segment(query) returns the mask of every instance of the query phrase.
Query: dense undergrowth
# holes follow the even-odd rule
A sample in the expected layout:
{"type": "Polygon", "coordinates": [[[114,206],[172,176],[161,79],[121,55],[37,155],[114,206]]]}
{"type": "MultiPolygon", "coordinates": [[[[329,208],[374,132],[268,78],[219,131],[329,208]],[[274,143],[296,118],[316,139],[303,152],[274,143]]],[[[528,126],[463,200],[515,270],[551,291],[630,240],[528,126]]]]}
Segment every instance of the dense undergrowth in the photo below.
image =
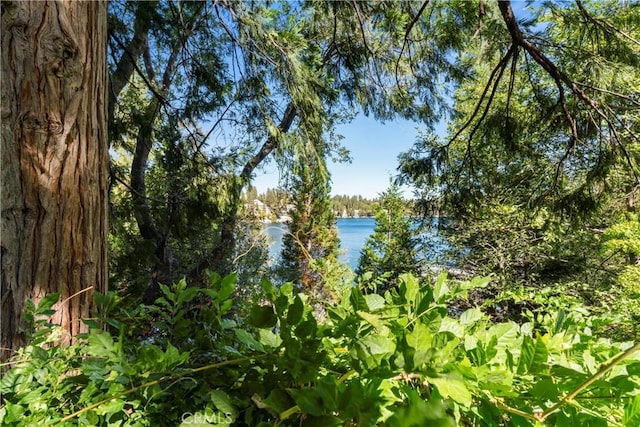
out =
{"type": "Polygon", "coordinates": [[[347,290],[339,303],[325,305],[326,316],[320,320],[308,298],[288,283],[278,287],[265,280],[254,302],[236,302],[236,276],[212,276],[207,289],[187,287],[184,281],[162,288],[163,296],[152,306],[128,307],[115,293],[96,295],[100,316],[87,321],[91,330],[72,346],[57,346],[61,329],[46,322],[58,295],[50,295],[31,311],[34,328],[30,344],[19,351],[6,367],[0,386],[3,402],[0,412],[0,425],[111,425],[142,426],[246,425],[449,426],[459,425],[518,426],[541,425],[574,426],[640,426],[640,346],[596,336],[599,320],[580,305],[563,304],[563,311],[556,308],[551,297],[538,303],[534,309],[523,310],[520,322],[497,322],[475,306],[453,317],[449,305],[466,297],[470,290],[488,285],[488,277],[464,282],[449,280],[443,275],[432,281],[421,282],[411,275],[401,276],[399,286],[384,295],[362,293],[360,286],[347,290]]]}

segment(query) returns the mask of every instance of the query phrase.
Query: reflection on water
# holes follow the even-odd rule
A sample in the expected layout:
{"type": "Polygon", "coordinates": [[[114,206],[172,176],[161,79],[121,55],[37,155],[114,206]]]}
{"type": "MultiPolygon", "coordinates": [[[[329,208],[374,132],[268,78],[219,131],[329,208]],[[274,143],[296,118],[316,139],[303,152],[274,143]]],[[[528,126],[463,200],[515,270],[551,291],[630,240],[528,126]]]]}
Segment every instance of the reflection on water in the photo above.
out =
{"type": "Polygon", "coordinates": [[[267,236],[269,244],[269,256],[271,260],[277,259],[282,249],[282,239],[283,235],[287,232],[287,228],[286,224],[280,223],[266,223],[263,232],[267,236]]]}
{"type": "MultiPolygon", "coordinates": [[[[357,266],[361,248],[363,247],[368,237],[373,233],[376,223],[375,218],[338,218],[337,223],[342,253],[340,259],[345,263],[355,269],[357,266]]],[[[428,238],[429,246],[425,249],[423,254],[424,258],[431,261],[436,259],[442,255],[447,248],[447,243],[443,238],[437,235],[437,219],[433,219],[430,230],[425,232],[425,236],[428,238]]],[[[268,237],[270,245],[270,256],[271,260],[276,260],[280,255],[282,248],[282,237],[287,232],[287,228],[286,224],[278,223],[265,224],[264,234],[268,237]]]]}

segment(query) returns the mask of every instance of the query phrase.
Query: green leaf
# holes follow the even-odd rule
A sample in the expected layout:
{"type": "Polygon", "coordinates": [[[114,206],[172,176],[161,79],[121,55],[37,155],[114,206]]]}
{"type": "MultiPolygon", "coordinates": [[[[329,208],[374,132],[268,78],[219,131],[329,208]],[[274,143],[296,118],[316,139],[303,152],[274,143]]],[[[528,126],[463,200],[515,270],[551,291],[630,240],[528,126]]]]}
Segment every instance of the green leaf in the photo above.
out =
{"type": "Polygon", "coordinates": [[[295,400],[297,406],[305,413],[313,415],[319,415],[323,414],[323,406],[321,401],[319,397],[312,389],[304,389],[300,390],[292,389],[288,390],[295,400]]]}
{"type": "Polygon", "coordinates": [[[180,305],[190,302],[196,297],[199,291],[199,289],[197,288],[192,287],[188,288],[183,290],[184,291],[179,292],[177,299],[177,304],[180,305]]]}
{"type": "Polygon", "coordinates": [[[155,312],[162,313],[162,307],[163,305],[166,310],[171,311],[173,308],[172,303],[164,297],[160,296],[154,301],[154,305],[149,308],[151,310],[155,312]]]}
{"type": "Polygon", "coordinates": [[[287,297],[289,297],[293,295],[294,287],[293,283],[289,282],[285,282],[287,283],[282,284],[279,289],[281,294],[287,297]]]}
{"type": "Polygon", "coordinates": [[[298,324],[302,318],[303,313],[304,309],[304,305],[299,295],[296,295],[293,302],[289,307],[287,313],[287,324],[292,326],[298,324]]]}
{"type": "Polygon", "coordinates": [[[369,335],[364,337],[358,342],[362,345],[367,348],[371,354],[387,354],[392,353],[395,349],[395,343],[389,338],[384,336],[378,335],[369,335]]]}
{"type": "Polygon", "coordinates": [[[256,340],[253,336],[246,331],[242,329],[235,329],[234,332],[239,341],[250,349],[256,351],[264,352],[264,348],[261,343],[256,340]]]}
{"type": "Polygon", "coordinates": [[[4,423],[8,423],[12,422],[17,424],[14,425],[21,425],[17,423],[24,419],[24,413],[26,412],[26,408],[20,405],[11,403],[10,401],[5,401],[2,409],[6,410],[2,425],[6,425],[4,423]]]}
{"type": "Polygon", "coordinates": [[[487,287],[488,285],[491,281],[491,277],[485,277],[487,276],[483,277],[475,277],[470,281],[466,287],[468,289],[474,289],[487,287]]]}
{"type": "Polygon", "coordinates": [[[209,279],[209,287],[212,288],[217,288],[219,283],[221,279],[220,275],[218,273],[212,272],[209,270],[205,270],[205,274],[207,274],[209,279]]]}
{"type": "Polygon", "coordinates": [[[395,343],[391,338],[380,335],[368,335],[358,340],[358,345],[355,350],[358,359],[365,364],[368,369],[375,369],[380,367],[382,361],[392,356],[395,350],[395,343]]]}
{"type": "Polygon", "coordinates": [[[369,294],[364,296],[364,299],[368,308],[368,311],[371,312],[384,308],[385,302],[384,298],[381,295],[377,294],[369,294]]]}
{"type": "Polygon", "coordinates": [[[189,353],[186,352],[182,353],[174,346],[170,343],[167,343],[167,347],[165,352],[163,356],[163,362],[166,364],[167,368],[173,368],[178,365],[185,363],[189,357],[189,353]]]}
{"type": "Polygon", "coordinates": [[[554,325],[553,331],[553,334],[557,334],[561,332],[563,329],[565,325],[566,313],[562,310],[560,310],[557,314],[556,321],[554,325]]]}
{"type": "Polygon", "coordinates": [[[402,426],[415,427],[421,426],[438,427],[454,427],[456,424],[453,418],[447,415],[443,402],[439,399],[432,398],[427,401],[421,396],[413,390],[407,388],[406,393],[408,399],[400,408],[394,408],[392,416],[384,424],[390,427],[402,426]]]}
{"type": "Polygon", "coordinates": [[[232,307],[234,302],[233,301],[232,299],[227,299],[221,304],[220,309],[220,314],[224,314],[228,312],[232,307]]]}
{"type": "Polygon", "coordinates": [[[451,332],[455,337],[462,338],[465,336],[465,329],[458,320],[447,317],[442,319],[442,321],[439,330],[440,333],[445,332],[451,332]]]}
{"type": "Polygon", "coordinates": [[[119,412],[123,410],[125,402],[121,399],[112,399],[99,406],[95,410],[96,415],[103,415],[114,414],[119,412]]]}
{"type": "Polygon", "coordinates": [[[114,345],[113,338],[106,332],[93,330],[90,334],[88,338],[88,346],[86,352],[89,354],[99,356],[109,356],[114,350],[114,345]]]}
{"type": "Polygon", "coordinates": [[[460,317],[460,323],[466,326],[474,323],[483,318],[484,314],[477,308],[472,308],[465,311],[460,317]]]}
{"type": "Polygon", "coordinates": [[[461,380],[450,377],[428,377],[429,382],[435,386],[440,394],[444,398],[450,398],[466,407],[470,407],[472,402],[472,394],[461,380]]]}
{"type": "Polygon", "coordinates": [[[296,405],[295,403],[289,394],[285,390],[279,389],[273,389],[269,394],[267,398],[262,401],[265,405],[270,408],[277,413],[281,413],[290,408],[296,405]]]}
{"type": "Polygon", "coordinates": [[[267,298],[271,300],[275,297],[276,291],[275,287],[269,280],[265,279],[264,279],[260,282],[260,286],[267,297],[267,298]]]}
{"type": "Polygon", "coordinates": [[[628,426],[640,426],[640,395],[636,395],[633,399],[631,399],[624,409],[624,413],[622,421],[623,425],[628,426]]]}
{"type": "Polygon", "coordinates": [[[298,325],[295,330],[295,335],[299,338],[303,338],[308,336],[312,336],[316,333],[317,329],[317,323],[315,318],[309,318],[298,325]]]}
{"type": "Polygon", "coordinates": [[[634,376],[640,376],[640,361],[634,361],[634,362],[628,364],[626,367],[628,374],[634,376]]]}
{"type": "Polygon", "coordinates": [[[223,391],[218,389],[219,390],[212,390],[210,393],[212,401],[216,408],[223,413],[226,417],[231,419],[231,421],[235,420],[237,413],[236,409],[233,405],[231,399],[227,393],[223,391]]]}
{"type": "Polygon", "coordinates": [[[33,346],[32,349],[31,357],[40,361],[47,361],[49,358],[49,353],[43,348],[39,346],[33,346]]]}
{"type": "Polygon", "coordinates": [[[237,280],[237,273],[234,272],[224,277],[221,282],[219,295],[218,297],[219,301],[223,301],[228,299],[234,291],[237,280]]]}
{"type": "Polygon", "coordinates": [[[359,310],[355,313],[360,317],[373,326],[377,328],[381,326],[378,315],[373,314],[359,310]]]}
{"type": "MultiPolygon", "coordinates": [[[[500,349],[517,348],[519,345],[519,326],[513,322],[508,322],[506,323],[498,323],[491,326],[487,332],[491,336],[492,334],[496,341],[495,347],[500,349]]],[[[491,348],[488,344],[487,349],[491,348]]]]}
{"type": "Polygon", "coordinates": [[[541,372],[547,368],[546,364],[549,352],[542,338],[538,336],[535,340],[529,336],[524,336],[522,342],[520,359],[518,365],[517,372],[520,374],[541,372]]]}
{"type": "Polygon", "coordinates": [[[350,300],[352,307],[354,311],[361,310],[368,310],[368,307],[361,290],[359,287],[353,287],[351,291],[350,300]]]}
{"type": "Polygon", "coordinates": [[[416,297],[419,291],[420,286],[417,279],[413,275],[409,274],[401,274],[399,277],[400,284],[399,285],[400,295],[402,295],[407,303],[415,303],[416,297]]]}
{"type": "Polygon", "coordinates": [[[38,304],[35,314],[38,315],[50,315],[56,312],[52,310],[52,306],[58,302],[60,295],[59,291],[55,293],[49,294],[42,298],[38,304]]]}
{"type": "Polygon", "coordinates": [[[444,302],[445,297],[449,295],[450,290],[447,284],[447,273],[443,271],[438,277],[434,285],[433,292],[433,297],[435,302],[440,303],[444,302]]]}
{"type": "Polygon", "coordinates": [[[163,294],[167,301],[174,302],[175,302],[175,295],[171,288],[161,283],[160,282],[159,286],[163,294]]]}
{"type": "Polygon", "coordinates": [[[276,348],[280,346],[282,342],[282,340],[279,335],[275,333],[269,329],[259,329],[258,333],[260,339],[260,343],[267,347],[276,348]]]}
{"type": "Polygon", "coordinates": [[[411,332],[406,335],[406,340],[408,345],[415,349],[414,358],[414,366],[418,367],[423,364],[428,362],[430,358],[433,335],[428,326],[421,323],[417,323],[411,332]]]}
{"type": "Polygon", "coordinates": [[[9,369],[0,379],[0,394],[5,395],[3,394],[15,393],[16,389],[25,379],[23,375],[16,369],[9,369]]]}
{"type": "Polygon", "coordinates": [[[42,402],[47,393],[45,392],[47,391],[45,387],[39,387],[37,388],[31,389],[24,394],[22,394],[20,400],[17,402],[26,405],[28,405],[42,402]]]}
{"type": "Polygon", "coordinates": [[[270,328],[275,326],[277,322],[277,318],[276,314],[271,306],[267,305],[254,305],[251,310],[249,321],[250,324],[256,327],[261,328],[270,328]]]}
{"type": "Polygon", "coordinates": [[[544,378],[535,383],[535,384],[530,391],[531,395],[545,400],[552,401],[556,400],[559,395],[558,387],[551,378],[544,378]]]}
{"type": "Polygon", "coordinates": [[[96,410],[91,410],[81,414],[78,418],[79,424],[84,425],[89,425],[96,426],[100,424],[100,419],[96,410]]]}

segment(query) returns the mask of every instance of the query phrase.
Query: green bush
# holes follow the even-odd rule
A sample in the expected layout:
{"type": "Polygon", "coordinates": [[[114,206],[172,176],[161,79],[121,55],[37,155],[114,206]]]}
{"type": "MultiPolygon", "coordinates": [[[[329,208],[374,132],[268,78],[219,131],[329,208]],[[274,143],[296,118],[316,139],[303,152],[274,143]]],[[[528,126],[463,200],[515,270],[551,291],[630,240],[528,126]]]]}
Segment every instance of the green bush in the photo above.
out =
{"type": "Polygon", "coordinates": [[[123,305],[114,294],[97,296],[103,316],[89,323],[90,332],[66,348],[56,344],[58,328],[45,320],[58,296],[47,297],[31,314],[36,326],[30,344],[17,352],[0,383],[3,402],[0,412],[0,425],[242,425],[255,426],[280,425],[413,426],[495,425],[516,426],[543,425],[638,425],[640,418],[640,346],[598,338],[591,333],[593,318],[579,306],[569,309],[533,313],[521,323],[493,321],[475,306],[456,317],[449,316],[449,302],[465,297],[470,289],[486,286],[490,279],[478,278],[468,282],[457,282],[440,275],[433,283],[421,283],[411,275],[401,275],[398,287],[384,294],[364,294],[359,286],[346,290],[340,303],[326,306],[327,317],[319,322],[305,294],[296,293],[292,283],[277,287],[264,280],[260,299],[246,308],[237,307],[233,302],[235,278],[212,275],[209,287],[202,289],[187,287],[184,282],[162,287],[163,295],[154,306],[131,313],[120,309],[123,305]]]}

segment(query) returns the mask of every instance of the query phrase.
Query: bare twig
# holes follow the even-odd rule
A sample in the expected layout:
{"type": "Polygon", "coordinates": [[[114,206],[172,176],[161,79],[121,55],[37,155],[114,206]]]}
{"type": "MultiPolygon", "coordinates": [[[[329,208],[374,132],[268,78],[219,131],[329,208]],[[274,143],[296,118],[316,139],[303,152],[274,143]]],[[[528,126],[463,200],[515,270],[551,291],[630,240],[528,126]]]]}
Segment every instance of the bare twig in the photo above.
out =
{"type": "Polygon", "coordinates": [[[353,6],[356,13],[360,31],[362,36],[362,40],[365,48],[369,54],[373,54],[373,52],[368,45],[367,41],[367,37],[365,27],[364,19],[358,5],[358,1],[353,1],[353,6]]]}
{"type": "Polygon", "coordinates": [[[624,100],[639,107],[640,107],[640,99],[636,99],[630,96],[600,88],[586,83],[579,82],[575,82],[576,85],[584,87],[588,89],[606,94],[611,95],[624,100]]]}
{"type": "Polygon", "coordinates": [[[506,117],[505,124],[507,131],[509,131],[511,126],[510,121],[510,106],[511,98],[513,93],[515,81],[515,76],[517,68],[518,51],[516,50],[513,55],[510,73],[510,78],[507,96],[506,105],[506,109],[505,113],[506,117]]]}
{"type": "MultiPolygon", "coordinates": [[[[498,73],[501,76],[509,60],[515,51],[515,45],[512,45],[500,61],[492,71],[480,97],[470,117],[458,130],[445,146],[450,146],[468,127],[473,121],[479,112],[484,102],[486,96],[493,83],[494,85],[492,93],[496,92],[495,91],[498,80],[494,83],[494,79],[498,73]]],[[[486,109],[482,116],[486,116],[486,109]]]]}
{"type": "Polygon", "coordinates": [[[479,0],[478,22],[477,28],[472,38],[474,38],[480,35],[482,30],[483,18],[486,14],[486,13],[483,0],[479,0]]]}

